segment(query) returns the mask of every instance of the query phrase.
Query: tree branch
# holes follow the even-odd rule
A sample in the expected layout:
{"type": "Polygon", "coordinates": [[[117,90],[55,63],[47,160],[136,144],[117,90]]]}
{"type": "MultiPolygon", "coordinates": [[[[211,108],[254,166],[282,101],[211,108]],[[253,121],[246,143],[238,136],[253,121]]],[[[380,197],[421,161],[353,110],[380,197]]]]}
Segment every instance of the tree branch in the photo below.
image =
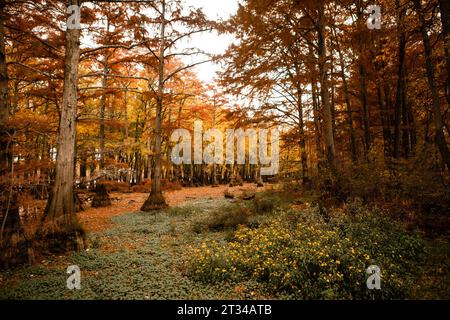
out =
{"type": "Polygon", "coordinates": [[[210,62],[213,60],[211,59],[207,60],[206,60],[192,64],[184,66],[177,69],[171,73],[166,77],[165,78],[163,82],[165,83],[166,82],[171,79],[171,78],[177,74],[182,71],[193,67],[204,63],[210,62]]]}

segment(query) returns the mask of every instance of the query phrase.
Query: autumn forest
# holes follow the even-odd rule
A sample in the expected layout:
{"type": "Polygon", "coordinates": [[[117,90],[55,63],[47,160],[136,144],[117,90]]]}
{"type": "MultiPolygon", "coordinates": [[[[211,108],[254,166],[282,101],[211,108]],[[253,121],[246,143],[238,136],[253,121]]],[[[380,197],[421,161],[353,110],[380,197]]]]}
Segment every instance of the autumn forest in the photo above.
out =
{"type": "Polygon", "coordinates": [[[446,0],[210,0],[0,0],[0,299],[393,299],[450,299],[450,175],[450,2],[446,0]]]}

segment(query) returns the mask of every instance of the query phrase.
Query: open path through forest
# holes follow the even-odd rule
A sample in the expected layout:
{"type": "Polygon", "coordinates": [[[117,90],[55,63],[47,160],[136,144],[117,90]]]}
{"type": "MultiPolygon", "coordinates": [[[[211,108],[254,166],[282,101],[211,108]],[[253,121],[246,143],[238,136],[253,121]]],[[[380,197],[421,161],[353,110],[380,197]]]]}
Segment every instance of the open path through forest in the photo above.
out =
{"type": "MultiPolygon", "coordinates": [[[[111,218],[115,216],[130,212],[139,211],[141,207],[148,195],[147,193],[110,193],[110,196],[113,201],[113,206],[102,208],[89,208],[80,213],[80,219],[87,231],[101,231],[108,227],[111,223],[111,218]]],[[[170,207],[172,207],[186,204],[195,200],[206,199],[210,200],[223,198],[226,190],[236,191],[256,191],[255,184],[251,183],[247,183],[242,186],[230,187],[227,185],[220,185],[216,187],[207,186],[197,187],[183,188],[179,190],[172,190],[164,192],[165,199],[170,207]]],[[[263,188],[258,188],[258,191],[267,190],[267,186],[263,188]]]]}

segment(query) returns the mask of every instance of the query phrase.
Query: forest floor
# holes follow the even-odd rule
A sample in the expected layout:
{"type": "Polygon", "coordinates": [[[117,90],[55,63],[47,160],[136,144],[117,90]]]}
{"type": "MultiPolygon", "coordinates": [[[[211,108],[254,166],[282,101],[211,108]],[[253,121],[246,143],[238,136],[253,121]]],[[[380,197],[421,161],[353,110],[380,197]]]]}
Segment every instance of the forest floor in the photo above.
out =
{"type": "MultiPolygon", "coordinates": [[[[153,213],[139,212],[140,207],[148,195],[143,193],[133,193],[129,194],[113,193],[109,195],[114,199],[113,206],[105,208],[90,208],[80,213],[81,220],[88,232],[90,248],[85,251],[59,256],[48,257],[37,264],[0,272],[0,299],[233,299],[268,298],[260,284],[250,281],[228,286],[199,283],[186,275],[186,264],[189,258],[189,249],[207,240],[226,239],[227,232],[196,233],[191,230],[196,221],[203,221],[208,215],[235,200],[224,198],[224,192],[228,187],[224,186],[214,187],[209,186],[165,192],[165,197],[171,208],[153,213]],[[70,265],[79,265],[82,276],[82,290],[68,290],[66,286],[67,275],[66,268],[70,265]]],[[[254,184],[244,184],[244,186],[231,188],[242,190],[254,190],[254,184]]],[[[257,189],[263,191],[268,187],[257,189]]]]}
{"type": "MultiPolygon", "coordinates": [[[[237,201],[239,206],[253,206],[253,201],[227,199],[223,196],[227,186],[212,187],[208,186],[166,192],[165,196],[171,207],[151,213],[140,212],[139,208],[148,195],[143,193],[112,193],[113,205],[106,208],[89,208],[79,214],[81,220],[88,232],[87,240],[89,248],[84,251],[46,257],[34,265],[20,267],[0,272],[0,299],[220,299],[292,299],[285,293],[269,291],[265,284],[250,278],[241,278],[236,281],[214,282],[202,282],[193,278],[189,268],[194,248],[202,248],[205,243],[215,242],[225,245],[234,237],[233,231],[225,229],[214,230],[205,227],[212,218],[230,210],[237,201]],[[78,265],[81,271],[81,290],[68,290],[66,283],[68,276],[66,270],[69,265],[78,265]]],[[[413,291],[413,298],[424,299],[448,299],[450,295],[449,246],[447,241],[440,243],[434,242],[430,247],[435,250],[422,268],[423,272],[413,291]]],[[[296,198],[288,206],[308,216],[312,213],[308,198],[296,198]]],[[[234,190],[267,191],[278,187],[275,185],[267,185],[263,188],[256,189],[253,184],[247,184],[242,187],[233,187],[234,190]]],[[[262,221],[277,215],[276,211],[274,214],[255,216],[262,221]]]]}
{"type": "MultiPolygon", "coordinates": [[[[110,196],[113,201],[113,206],[104,208],[88,208],[80,213],[80,219],[85,228],[89,232],[98,232],[110,227],[112,222],[111,218],[120,215],[131,212],[139,211],[142,205],[148,196],[148,193],[116,193],[112,192],[110,196]]],[[[238,186],[230,188],[226,185],[220,185],[216,187],[209,186],[186,188],[179,190],[163,191],[167,203],[170,207],[179,206],[200,199],[219,199],[224,197],[225,190],[254,190],[256,185],[247,183],[242,186],[238,186]]],[[[258,192],[268,189],[267,185],[263,188],[258,188],[258,192]]]]}

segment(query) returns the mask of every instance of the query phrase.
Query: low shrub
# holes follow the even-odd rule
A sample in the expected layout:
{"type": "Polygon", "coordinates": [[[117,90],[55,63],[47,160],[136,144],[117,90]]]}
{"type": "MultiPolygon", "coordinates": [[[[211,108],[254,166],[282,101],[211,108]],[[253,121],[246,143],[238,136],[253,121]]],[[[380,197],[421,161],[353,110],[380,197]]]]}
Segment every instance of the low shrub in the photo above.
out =
{"type": "Polygon", "coordinates": [[[238,205],[234,205],[229,207],[225,208],[221,211],[215,214],[211,214],[207,222],[207,228],[211,230],[215,230],[236,229],[240,225],[247,225],[249,221],[249,218],[253,213],[246,207],[238,205]]]}
{"type": "Polygon", "coordinates": [[[128,193],[132,192],[131,191],[130,186],[128,183],[124,182],[112,181],[106,180],[101,182],[105,187],[108,192],[128,193]]]}
{"type": "Polygon", "coordinates": [[[330,224],[320,221],[312,225],[307,221],[310,210],[302,212],[284,211],[255,230],[241,225],[230,242],[208,241],[193,249],[190,273],[195,279],[205,282],[240,281],[251,278],[266,285],[270,292],[299,299],[343,299],[402,298],[407,297],[411,284],[416,277],[414,265],[421,262],[424,254],[422,245],[418,238],[411,235],[383,220],[377,220],[378,212],[366,212],[371,218],[356,220],[338,220],[336,216],[330,224]],[[367,277],[366,270],[371,265],[378,265],[381,269],[381,282],[382,290],[368,290],[366,284],[367,277]]]}
{"type": "Polygon", "coordinates": [[[151,187],[147,185],[144,185],[140,184],[142,185],[135,185],[131,187],[131,191],[134,193],[149,193],[151,189],[151,187]]]}
{"type": "Polygon", "coordinates": [[[206,231],[207,230],[207,226],[204,221],[197,220],[192,223],[191,228],[192,232],[199,234],[206,231]]]}
{"type": "Polygon", "coordinates": [[[360,242],[360,246],[373,257],[377,257],[377,263],[388,265],[390,270],[398,275],[405,270],[415,270],[420,263],[422,263],[425,256],[424,247],[424,243],[420,236],[413,232],[407,232],[391,219],[388,213],[376,208],[371,209],[367,206],[364,206],[357,202],[354,202],[347,206],[347,213],[339,217],[335,217],[332,222],[333,227],[337,229],[342,237],[348,237],[356,240],[360,242]]]}
{"type": "Polygon", "coordinates": [[[270,191],[261,192],[257,193],[253,202],[254,211],[258,214],[267,214],[272,213],[275,209],[280,208],[286,208],[295,200],[295,195],[294,195],[283,190],[279,191],[268,190],[270,191]]]}
{"type": "Polygon", "coordinates": [[[238,226],[243,225],[247,226],[251,228],[256,228],[266,221],[269,216],[278,208],[286,208],[290,202],[285,199],[284,193],[269,191],[256,193],[250,189],[249,193],[236,194],[226,188],[225,193],[225,198],[240,198],[237,202],[223,207],[219,210],[212,211],[207,218],[195,221],[192,226],[193,232],[198,233],[208,230],[218,231],[227,230],[235,230],[238,226]],[[242,201],[246,195],[250,197],[253,201],[242,201]]]}
{"type": "Polygon", "coordinates": [[[321,173],[314,181],[317,198],[326,205],[339,205],[353,198],[360,198],[365,203],[372,203],[381,202],[385,204],[392,204],[396,206],[399,213],[407,214],[409,210],[415,210],[427,214],[444,214],[450,210],[450,176],[437,168],[438,161],[435,153],[425,149],[417,152],[417,155],[408,159],[398,159],[386,164],[383,159],[373,159],[369,162],[366,161],[354,164],[342,165],[337,173],[333,174],[328,169],[322,169],[321,173]]]}
{"type": "Polygon", "coordinates": [[[193,206],[186,205],[184,206],[170,207],[168,210],[168,215],[171,216],[175,217],[179,216],[184,217],[188,217],[197,213],[199,211],[193,206]]]}
{"type": "Polygon", "coordinates": [[[284,206],[289,204],[290,200],[285,197],[284,193],[276,193],[272,191],[257,193],[253,201],[254,211],[258,214],[267,214],[273,212],[275,208],[284,206]]]}
{"type": "Polygon", "coordinates": [[[259,214],[263,214],[272,212],[274,209],[276,205],[272,200],[274,199],[269,198],[259,197],[255,197],[254,202],[255,211],[259,214]]]}
{"type": "Polygon", "coordinates": [[[164,180],[162,182],[162,190],[168,191],[181,190],[182,188],[182,184],[178,181],[173,181],[175,182],[164,180]]]}

